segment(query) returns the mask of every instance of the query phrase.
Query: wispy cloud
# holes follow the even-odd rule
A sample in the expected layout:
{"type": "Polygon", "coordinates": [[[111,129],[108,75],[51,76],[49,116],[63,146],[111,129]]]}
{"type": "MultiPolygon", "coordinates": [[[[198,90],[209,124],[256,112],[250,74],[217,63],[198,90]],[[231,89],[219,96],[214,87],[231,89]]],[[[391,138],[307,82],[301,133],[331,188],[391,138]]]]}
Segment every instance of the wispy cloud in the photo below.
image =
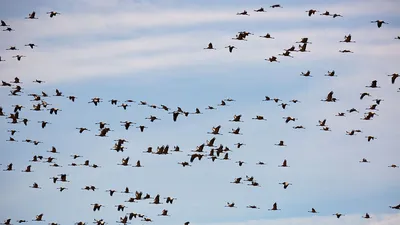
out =
{"type": "Polygon", "coordinates": [[[268,225],[272,224],[277,225],[300,225],[304,224],[311,225],[323,224],[330,225],[345,225],[349,224],[356,225],[360,224],[377,225],[397,225],[400,221],[400,214],[379,214],[377,215],[371,215],[372,218],[364,221],[360,219],[362,215],[348,215],[342,216],[339,220],[334,216],[321,216],[305,217],[285,219],[263,220],[253,220],[241,222],[223,223],[211,223],[211,225],[215,224],[230,225],[242,225],[246,224],[251,225],[256,225],[263,224],[268,225]]]}
{"type": "MultiPolygon", "coordinates": [[[[262,30],[251,31],[257,34],[249,37],[249,43],[231,40],[235,33],[217,31],[205,33],[201,31],[184,32],[172,34],[163,34],[151,36],[144,36],[131,38],[127,37],[122,40],[108,40],[91,43],[86,41],[77,44],[73,41],[66,41],[63,45],[53,44],[45,47],[45,42],[40,42],[39,47],[33,50],[23,48],[23,54],[29,56],[19,61],[8,59],[16,53],[9,51],[4,56],[9,62],[2,67],[5,74],[11,74],[14,70],[31,76],[31,79],[37,78],[49,80],[53,82],[97,76],[115,76],[114,73],[131,74],[140,71],[175,67],[180,66],[221,64],[227,66],[233,62],[261,65],[266,63],[264,59],[282,53],[284,48],[288,48],[302,37],[306,36],[315,41],[307,47],[313,53],[294,53],[296,59],[281,59],[292,64],[304,63],[304,60],[315,59],[319,60],[358,59],[373,60],[377,57],[383,57],[388,58],[389,64],[400,54],[392,50],[396,44],[389,41],[383,44],[383,40],[395,35],[395,30],[389,29],[363,43],[360,39],[360,43],[354,44],[338,43],[349,30],[343,29],[330,29],[330,36],[325,36],[323,30],[315,29],[306,31],[298,30],[279,31],[271,33],[276,39],[272,40],[267,40],[257,37],[265,34],[262,30]],[[229,44],[233,44],[239,48],[231,55],[224,47],[229,44]],[[340,49],[350,49],[356,53],[348,55],[338,53],[340,49]],[[211,41],[218,51],[202,49],[211,41]],[[248,55],[244,59],[240,54],[248,55]],[[46,62],[45,68],[40,62],[46,62]],[[259,50],[265,47],[266,51],[259,50]]],[[[366,29],[360,29],[352,32],[354,39],[365,37],[371,32],[366,29]]]]}

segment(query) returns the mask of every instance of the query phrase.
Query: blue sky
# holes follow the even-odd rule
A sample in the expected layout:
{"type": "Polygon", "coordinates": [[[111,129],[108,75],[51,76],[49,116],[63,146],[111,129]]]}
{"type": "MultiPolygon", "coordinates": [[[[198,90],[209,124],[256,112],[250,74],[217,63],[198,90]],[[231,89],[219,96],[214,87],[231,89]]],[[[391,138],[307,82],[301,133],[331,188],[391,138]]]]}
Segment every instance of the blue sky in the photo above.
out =
{"type": "MultiPolygon", "coordinates": [[[[0,80],[11,81],[16,75],[21,79],[24,92],[21,97],[8,96],[10,88],[0,86],[0,105],[8,116],[16,103],[25,106],[20,115],[31,120],[27,126],[10,124],[4,117],[1,122],[0,162],[2,170],[12,161],[16,170],[12,172],[0,171],[0,221],[11,217],[13,224],[19,219],[30,220],[42,212],[46,221],[69,224],[81,221],[89,223],[101,218],[111,224],[124,214],[116,210],[115,205],[127,204],[126,212],[144,213],[158,224],[182,224],[188,220],[193,224],[213,225],[272,224],[368,224],[391,225],[400,223],[398,211],[388,208],[400,203],[400,168],[387,168],[392,164],[400,165],[398,124],[393,122],[400,112],[398,82],[391,84],[388,74],[399,73],[400,41],[393,38],[400,35],[399,3],[395,1],[279,1],[284,8],[270,9],[271,2],[251,0],[245,1],[143,1],[101,0],[47,1],[6,0],[0,10],[0,15],[16,32],[0,32],[0,56],[7,61],[0,63],[0,80]],[[216,142],[232,149],[230,161],[202,159],[184,168],[176,163],[189,160],[189,152],[213,137],[206,132],[220,124],[223,135],[216,136],[216,142]],[[204,115],[179,116],[177,123],[164,111],[134,104],[125,111],[106,102],[113,98],[123,101],[128,99],[166,105],[174,110],[179,106],[191,113],[198,107],[204,115]],[[112,198],[104,190],[113,189],[121,191],[126,187],[154,195],[177,197],[172,205],[152,205],[147,202],[125,203],[132,195],[117,193],[112,198]],[[57,87],[65,96],[74,95],[79,98],[73,103],[64,97],[51,97],[45,100],[61,110],[58,115],[29,110],[33,103],[27,94],[45,92],[53,96],[57,87]],[[293,53],[294,58],[278,57],[282,50],[296,44],[303,37],[309,37],[308,53],[293,53]],[[167,145],[179,145],[184,152],[163,156],[142,154],[146,148],[167,145]],[[53,156],[62,167],[54,168],[45,163],[29,162],[33,155],[52,156],[48,151],[53,145],[62,153],[53,156]],[[383,98],[376,117],[370,121],[359,120],[375,98],[383,98]],[[235,177],[254,176],[262,188],[230,184],[235,177]],[[302,101],[282,109],[276,103],[262,101],[265,96],[281,98],[287,104],[292,98],[302,101]],[[108,122],[113,130],[107,138],[96,137],[99,121],[108,122]],[[117,138],[129,139],[124,152],[109,151],[117,138]],[[117,166],[128,155],[133,163],[140,159],[144,168],[117,166]],[[102,168],[68,167],[73,162],[82,163],[86,158],[102,168]],[[255,33],[245,42],[230,39],[243,30],[255,33]],[[49,178],[65,172],[71,182],[53,184],[49,178]],[[11,57],[17,52],[4,50],[14,45],[20,49],[17,53],[28,56],[19,62],[11,57]],[[340,100],[335,103],[320,102],[331,91],[340,100]],[[323,132],[316,124],[325,118],[332,132],[323,132]],[[326,10],[345,16],[335,19],[318,15],[326,10]],[[361,112],[340,117],[334,115],[354,107],[361,112]],[[118,122],[127,120],[137,122],[127,132],[118,122]],[[5,142],[9,137],[8,129],[18,130],[14,137],[20,142],[5,142]],[[217,107],[221,100],[228,97],[237,100],[224,107],[217,107]],[[389,22],[379,29],[369,21],[378,19],[389,22]],[[96,107],[87,101],[98,96],[105,100],[96,107]],[[33,9],[37,12],[38,20],[23,20],[33,9]],[[228,122],[236,114],[243,114],[243,123],[228,122]],[[349,33],[357,43],[338,43],[349,33]],[[369,90],[366,86],[376,79],[382,88],[369,90]],[[106,205],[100,212],[92,212],[91,203],[106,205]],[[100,189],[92,193],[80,189],[87,185],[94,185],[100,189]],[[62,13],[51,20],[45,13],[51,9],[62,13]],[[25,138],[44,142],[36,146],[21,142],[25,138]],[[353,129],[360,129],[364,132],[351,137],[344,133],[353,129]],[[263,59],[276,55],[282,63],[270,63],[263,59]],[[227,133],[238,126],[244,135],[237,136],[227,133]],[[310,18],[305,11],[312,8],[322,11],[310,18]],[[299,119],[285,125],[283,117],[288,115],[299,119]],[[267,211],[275,201],[282,210],[275,212],[267,211]],[[172,216],[165,218],[156,216],[167,208],[172,216]],[[162,119],[153,123],[143,118],[154,115],[162,119]],[[278,184],[284,181],[294,184],[285,190],[278,184]],[[20,172],[29,164],[34,172],[29,174],[20,172]],[[347,215],[339,220],[332,216],[336,211],[347,215]],[[40,129],[40,120],[52,122],[44,129],[40,129]],[[225,203],[234,201],[238,208],[225,208],[225,203]],[[262,6],[268,12],[256,14],[252,11],[262,6]],[[268,121],[251,120],[257,115],[264,115],[268,121]],[[337,77],[325,77],[326,72],[336,70],[337,77]],[[90,131],[79,134],[76,127],[87,127],[90,131]],[[373,217],[368,222],[360,217],[367,212],[373,217]],[[39,46],[33,50],[23,45],[33,42],[39,46]],[[275,39],[271,40],[259,38],[269,32],[275,39]],[[217,50],[203,50],[211,41],[217,50]],[[141,134],[136,125],[144,125],[149,128],[141,134]],[[43,188],[39,190],[29,188],[35,181],[43,188]],[[284,159],[288,160],[289,168],[278,167],[284,159]],[[232,54],[225,49],[226,45],[236,45],[232,54]],[[246,8],[250,16],[235,16],[246,8]],[[308,211],[313,207],[321,213],[312,216],[308,211]],[[359,98],[361,92],[369,92],[372,97],[359,98]],[[249,210],[246,205],[257,205],[261,210],[249,210]],[[313,77],[303,77],[299,74],[308,70],[313,77]],[[377,136],[376,140],[367,143],[367,135],[377,136]],[[72,160],[70,154],[80,154],[83,158],[72,160]],[[293,130],[295,125],[303,125],[306,130],[293,130]],[[56,188],[64,185],[68,190],[60,193],[56,188]],[[353,54],[338,53],[344,49],[353,50],[353,54]],[[360,164],[361,158],[367,158],[372,163],[360,164]],[[283,139],[287,147],[274,146],[283,139]],[[233,145],[239,142],[247,144],[239,149],[233,145]],[[43,84],[32,83],[36,79],[46,80],[43,84]],[[239,160],[247,162],[241,167],[235,164],[239,160]],[[203,110],[210,105],[218,110],[203,110]],[[259,161],[265,161],[265,166],[255,165],[259,161]]],[[[145,223],[138,220],[131,223],[145,223]]]]}

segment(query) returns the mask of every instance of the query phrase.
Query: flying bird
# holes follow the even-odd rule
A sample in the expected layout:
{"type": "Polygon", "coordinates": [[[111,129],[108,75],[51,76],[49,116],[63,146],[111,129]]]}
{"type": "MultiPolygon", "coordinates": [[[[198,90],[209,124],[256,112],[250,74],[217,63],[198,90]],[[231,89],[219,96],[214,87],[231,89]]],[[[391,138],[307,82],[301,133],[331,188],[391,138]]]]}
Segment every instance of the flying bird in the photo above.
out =
{"type": "Polygon", "coordinates": [[[371,21],[371,23],[376,23],[378,28],[381,28],[383,24],[388,24],[388,23],[382,20],[378,20],[374,21],[371,21]]]}
{"type": "Polygon", "coordinates": [[[213,46],[213,44],[211,42],[207,45],[209,46],[203,49],[212,49],[216,50],[213,46]]]}

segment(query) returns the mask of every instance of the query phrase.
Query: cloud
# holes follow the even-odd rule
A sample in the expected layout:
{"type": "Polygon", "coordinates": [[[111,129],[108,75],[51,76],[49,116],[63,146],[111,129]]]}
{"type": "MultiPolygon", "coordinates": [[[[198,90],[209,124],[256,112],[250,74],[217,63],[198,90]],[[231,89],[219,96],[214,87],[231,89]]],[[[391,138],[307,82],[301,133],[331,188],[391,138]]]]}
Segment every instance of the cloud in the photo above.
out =
{"type": "MultiPolygon", "coordinates": [[[[24,49],[23,54],[28,56],[19,62],[9,59],[15,52],[8,52],[5,56],[9,62],[3,65],[2,70],[5,74],[12,74],[13,70],[20,74],[26,74],[31,79],[43,79],[52,82],[62,82],[67,80],[80,79],[103,76],[115,76],[115,74],[132,74],[148,70],[158,70],[166,68],[175,68],[181,66],[209,66],[218,64],[228,66],[233,63],[240,64],[258,65],[269,64],[264,59],[282,52],[284,48],[288,48],[302,37],[307,36],[312,40],[318,40],[309,45],[310,53],[294,53],[295,59],[287,59],[280,57],[283,63],[299,64],[309,60],[341,60],[345,59],[354,60],[363,60],[373,61],[377,57],[386,57],[391,63],[400,53],[390,50],[396,45],[391,43],[378,45],[365,43],[345,44],[339,42],[346,31],[341,29],[332,29],[329,37],[322,39],[324,32],[318,29],[305,32],[298,30],[274,32],[275,40],[266,40],[256,37],[263,34],[261,30],[253,31],[257,34],[248,38],[249,42],[229,41],[235,33],[212,31],[214,37],[207,36],[202,31],[160,35],[152,37],[145,36],[131,39],[101,41],[93,43],[86,42],[75,45],[72,41],[67,46],[48,45],[40,44],[35,50],[24,49]],[[231,54],[223,47],[229,44],[237,45],[238,49],[231,54]],[[339,49],[352,49],[355,54],[347,55],[339,53],[339,49]],[[203,50],[210,40],[218,50],[203,50]],[[260,48],[266,48],[266,52],[260,51],[260,48]],[[244,59],[240,54],[248,55],[244,59]],[[41,62],[47,62],[45,67],[41,62]]],[[[371,42],[378,42],[394,33],[390,28],[389,30],[371,39],[371,42]]],[[[353,32],[354,39],[367,35],[369,31],[364,28],[353,32]]]]}
{"type": "MultiPolygon", "coordinates": [[[[386,57],[392,62],[400,53],[391,50],[397,45],[392,40],[397,31],[389,27],[382,29],[370,39],[360,39],[369,35],[374,26],[366,23],[365,27],[355,29],[334,27],[330,29],[328,37],[324,28],[317,27],[306,30],[291,27],[281,31],[278,26],[275,31],[259,28],[252,30],[257,35],[249,37],[249,41],[245,43],[231,40],[238,30],[232,28],[237,24],[261,24],[265,21],[282,21],[289,24],[293,20],[297,22],[310,19],[302,13],[301,6],[272,10],[265,14],[253,15],[247,18],[236,16],[233,8],[204,9],[204,7],[194,6],[178,10],[170,7],[161,11],[152,4],[139,5],[137,11],[128,12],[129,6],[137,6],[137,3],[124,3],[114,1],[107,3],[107,7],[118,4],[118,8],[111,8],[109,13],[102,13],[79,11],[71,14],[65,13],[53,19],[45,18],[33,21],[20,19],[9,21],[17,31],[5,34],[12,41],[2,42],[1,47],[5,48],[9,45],[18,45],[22,49],[27,42],[36,42],[40,47],[34,50],[23,49],[22,54],[29,56],[18,62],[10,57],[16,52],[6,52],[3,56],[8,62],[3,64],[1,71],[6,74],[26,74],[31,79],[41,78],[53,82],[61,82],[69,80],[91,78],[101,76],[115,76],[115,74],[133,74],[143,71],[202,66],[239,64],[260,65],[266,62],[263,59],[280,53],[302,37],[307,36],[312,40],[317,39],[309,48],[312,53],[296,54],[296,58],[282,62],[293,64],[304,63],[303,60],[318,59],[335,60],[339,57],[362,60],[372,60],[369,55],[376,57],[386,57]],[[350,31],[359,43],[353,44],[337,43],[350,31]],[[231,42],[240,48],[232,54],[220,50],[231,42]],[[257,40],[257,36],[264,34],[269,31],[276,39],[272,40],[257,40]],[[219,50],[215,52],[202,50],[211,40],[219,50]],[[348,48],[357,53],[353,55],[338,54],[338,50],[348,48]],[[207,24],[216,24],[220,27],[228,27],[225,31],[214,26],[209,30],[207,24]],[[120,4],[127,5],[127,9],[121,9],[120,4]],[[246,54],[248,57],[240,57],[235,54],[246,54]],[[20,33],[30,34],[28,39],[20,33]],[[41,62],[47,62],[44,67],[41,62]],[[189,30],[192,25],[195,29],[189,30]],[[268,51],[259,51],[264,48],[268,51]]],[[[378,10],[373,7],[375,3],[352,2],[345,7],[341,6],[345,13],[356,16],[376,12],[382,13],[393,10],[393,2],[384,2],[378,10]]],[[[325,25],[328,20],[321,16],[312,20],[325,25]]],[[[339,12],[339,4],[325,6],[339,12]]],[[[101,2],[95,6],[103,7],[101,2]]]]}
{"type": "Polygon", "coordinates": [[[248,225],[303,225],[317,225],[321,224],[332,225],[345,225],[349,224],[354,225],[364,224],[373,225],[397,225],[400,221],[400,214],[381,214],[376,215],[370,214],[371,219],[367,220],[360,217],[362,216],[353,214],[343,216],[339,219],[336,218],[336,216],[320,216],[304,217],[294,218],[274,219],[252,220],[240,222],[233,222],[211,223],[196,223],[196,225],[243,225],[247,224],[248,225]]]}

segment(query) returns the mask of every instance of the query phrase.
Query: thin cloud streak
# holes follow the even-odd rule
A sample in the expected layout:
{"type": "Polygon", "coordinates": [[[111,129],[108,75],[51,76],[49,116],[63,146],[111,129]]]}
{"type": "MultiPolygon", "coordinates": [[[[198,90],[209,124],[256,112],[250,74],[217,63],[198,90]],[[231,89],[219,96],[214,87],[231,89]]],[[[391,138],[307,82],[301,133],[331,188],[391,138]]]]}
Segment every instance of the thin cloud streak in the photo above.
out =
{"type": "MultiPolygon", "coordinates": [[[[22,54],[29,56],[19,62],[10,58],[15,52],[9,51],[3,57],[11,61],[3,65],[2,70],[5,74],[13,74],[15,70],[20,74],[25,74],[33,79],[43,79],[52,82],[60,82],[77,79],[83,79],[98,76],[112,76],[116,73],[127,74],[134,74],[141,71],[157,70],[182,66],[211,65],[247,64],[274,66],[263,59],[282,53],[284,48],[288,48],[297,41],[302,37],[308,36],[311,41],[325,35],[323,30],[315,29],[305,33],[300,30],[277,32],[273,34],[277,39],[267,40],[257,37],[263,34],[261,30],[255,31],[256,35],[248,37],[248,42],[230,40],[234,34],[222,32],[214,32],[215,39],[201,32],[186,32],[175,34],[167,34],[154,37],[140,37],[129,40],[99,42],[90,44],[81,44],[77,47],[58,47],[54,45],[39,47],[33,50],[24,48],[22,54]],[[224,48],[228,43],[236,45],[239,49],[231,54],[224,48]],[[204,50],[210,38],[218,50],[204,50]],[[47,63],[45,67],[39,63],[43,61],[47,63]],[[245,58],[239,56],[243,54],[250,55],[245,58]],[[55,53],[51,48],[58,48],[55,53]],[[259,49],[266,49],[266,52],[259,49]]],[[[395,64],[390,64],[400,53],[392,50],[397,45],[393,43],[377,45],[373,42],[379,42],[389,36],[394,34],[395,30],[389,29],[384,31],[379,35],[370,39],[368,43],[338,43],[346,33],[343,29],[332,29],[329,36],[318,42],[314,42],[307,47],[312,53],[293,53],[295,59],[287,59],[281,56],[279,59],[292,65],[299,65],[305,63],[308,59],[329,60],[349,59],[354,60],[373,60],[369,56],[387,58],[389,66],[395,64]],[[344,54],[337,52],[341,49],[352,49],[354,54],[344,54]]],[[[363,37],[371,31],[364,29],[360,29],[353,32],[354,39],[363,37]]]]}
{"type": "MultiPolygon", "coordinates": [[[[311,6],[294,7],[285,7],[285,10],[278,9],[270,10],[266,13],[251,13],[252,15],[248,17],[239,16],[235,15],[238,10],[236,6],[235,8],[208,9],[196,7],[192,8],[190,7],[178,10],[172,7],[161,10],[155,7],[144,7],[139,10],[132,12],[130,8],[122,10],[119,8],[106,13],[91,13],[84,10],[82,13],[63,14],[55,19],[51,19],[43,16],[37,21],[28,21],[21,19],[10,20],[9,22],[17,30],[31,34],[33,38],[42,37],[54,37],[78,35],[92,34],[96,34],[104,32],[115,32],[122,33],[126,30],[147,29],[155,29],[158,27],[182,27],[201,24],[230,22],[234,23],[246,21],[247,23],[262,22],[286,21],[301,20],[326,21],[327,18],[317,15],[313,18],[307,16],[303,10],[308,10],[311,6]],[[56,32],[52,32],[54,27],[62,28],[56,32]],[[39,27],[43,27],[40,32],[35,32],[39,27]]],[[[323,5],[332,12],[340,12],[348,18],[366,15],[388,13],[395,13],[397,4],[392,2],[382,2],[377,10],[376,4],[369,2],[350,2],[344,8],[342,4],[323,5]]],[[[136,7],[138,4],[131,4],[136,7]]],[[[37,15],[42,15],[40,11],[37,15]]],[[[366,20],[366,25],[370,22],[366,20]]],[[[335,20],[341,20],[341,18],[335,20]]]]}
{"type": "MultiPolygon", "coordinates": [[[[321,224],[330,225],[359,225],[363,224],[374,225],[397,225],[400,221],[400,214],[386,214],[376,215],[370,214],[371,219],[367,220],[363,219],[361,221],[361,215],[347,215],[343,216],[339,219],[336,218],[336,216],[315,216],[309,217],[291,218],[268,220],[253,220],[241,222],[223,223],[207,223],[207,225],[269,225],[317,225],[321,224]]],[[[206,225],[204,224],[196,224],[197,225],[206,225]]]]}

